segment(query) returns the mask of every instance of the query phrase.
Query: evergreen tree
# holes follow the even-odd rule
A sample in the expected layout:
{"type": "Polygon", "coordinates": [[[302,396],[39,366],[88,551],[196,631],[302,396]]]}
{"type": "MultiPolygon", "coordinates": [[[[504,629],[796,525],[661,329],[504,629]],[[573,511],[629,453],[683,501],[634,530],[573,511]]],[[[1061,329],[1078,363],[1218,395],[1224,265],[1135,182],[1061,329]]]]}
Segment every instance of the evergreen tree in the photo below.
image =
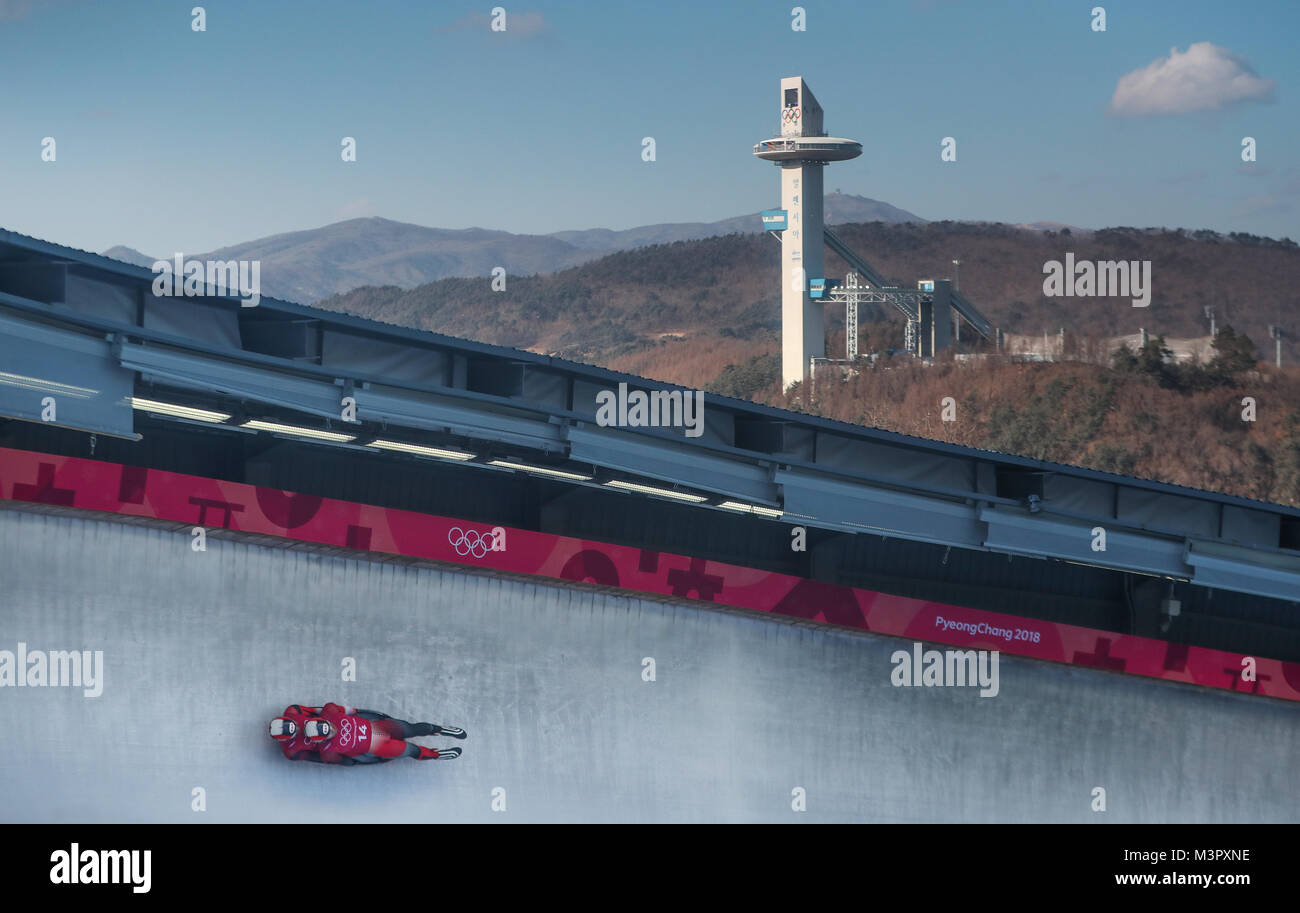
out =
{"type": "Polygon", "coordinates": [[[1217,377],[1226,378],[1239,372],[1255,368],[1257,359],[1257,352],[1254,342],[1246,335],[1236,333],[1230,325],[1225,325],[1218,332],[1213,341],[1214,355],[1208,367],[1217,377]]]}

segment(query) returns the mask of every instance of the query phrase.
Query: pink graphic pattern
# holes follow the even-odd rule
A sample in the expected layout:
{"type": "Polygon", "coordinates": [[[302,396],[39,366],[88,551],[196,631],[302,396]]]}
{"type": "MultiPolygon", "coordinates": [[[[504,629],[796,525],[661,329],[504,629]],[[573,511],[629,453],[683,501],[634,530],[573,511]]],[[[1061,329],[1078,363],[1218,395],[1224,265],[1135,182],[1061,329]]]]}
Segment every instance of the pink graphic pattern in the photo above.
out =
{"type": "Polygon", "coordinates": [[[295,540],[604,585],[642,593],[672,596],[934,643],[1001,651],[1041,659],[1300,702],[1300,664],[1257,657],[1256,681],[1242,681],[1242,654],[902,597],[697,558],[523,530],[478,524],[456,519],[93,460],[0,448],[0,499],[48,504],[278,536],[295,540]]]}

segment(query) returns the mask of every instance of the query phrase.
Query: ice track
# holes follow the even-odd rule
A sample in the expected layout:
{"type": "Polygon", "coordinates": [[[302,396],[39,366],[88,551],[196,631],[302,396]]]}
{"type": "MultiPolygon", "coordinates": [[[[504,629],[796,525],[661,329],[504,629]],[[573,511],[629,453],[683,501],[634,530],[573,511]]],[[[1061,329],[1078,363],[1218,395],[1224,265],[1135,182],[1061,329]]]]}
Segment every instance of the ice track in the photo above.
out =
{"type": "Polygon", "coordinates": [[[900,821],[1300,821],[1292,760],[1300,754],[1300,706],[1002,656],[999,697],[981,698],[970,688],[894,688],[889,655],[909,642],[534,581],[321,555],[211,535],[204,553],[191,551],[189,532],[5,507],[0,510],[0,649],[103,650],[104,694],[91,700],[75,688],[0,688],[0,819],[7,822],[652,821],[900,821]],[[284,761],[264,726],[286,703],[330,700],[468,729],[460,760],[342,769],[284,761]],[[358,682],[340,681],[342,658],[356,658],[358,682]],[[1107,812],[1089,809],[1096,785],[1106,789],[1107,812]],[[206,790],[207,811],[190,810],[194,787],[206,790]],[[791,810],[794,788],[806,790],[807,812],[791,810]],[[656,681],[641,680],[645,657],[655,660],[656,681]],[[495,788],[505,789],[505,812],[491,810],[495,788]]]}

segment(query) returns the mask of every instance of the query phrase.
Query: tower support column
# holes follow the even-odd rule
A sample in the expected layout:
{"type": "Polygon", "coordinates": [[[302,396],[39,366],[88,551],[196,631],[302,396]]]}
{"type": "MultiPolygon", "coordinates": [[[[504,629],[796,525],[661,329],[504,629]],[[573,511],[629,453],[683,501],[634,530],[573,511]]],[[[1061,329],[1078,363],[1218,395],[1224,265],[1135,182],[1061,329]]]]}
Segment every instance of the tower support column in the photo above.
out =
{"type": "Polygon", "coordinates": [[[783,385],[787,388],[795,382],[805,380],[812,357],[825,357],[824,303],[810,298],[808,283],[810,278],[824,278],[823,197],[823,166],[816,164],[796,162],[781,167],[782,205],[788,214],[788,225],[782,236],[782,367],[783,385]]]}

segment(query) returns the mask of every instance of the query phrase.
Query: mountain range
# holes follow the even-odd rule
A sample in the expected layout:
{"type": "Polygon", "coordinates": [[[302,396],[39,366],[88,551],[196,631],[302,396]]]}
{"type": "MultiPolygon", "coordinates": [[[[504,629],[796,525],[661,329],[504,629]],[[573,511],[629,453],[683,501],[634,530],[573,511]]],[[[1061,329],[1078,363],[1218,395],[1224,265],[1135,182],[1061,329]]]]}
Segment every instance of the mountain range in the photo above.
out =
{"type": "MultiPolygon", "coordinates": [[[[849,247],[864,254],[888,283],[914,288],[918,279],[951,277],[953,258],[961,259],[960,287],[994,325],[1009,334],[1066,334],[1099,338],[1150,332],[1180,339],[1208,334],[1205,308],[1214,307],[1219,327],[1228,324],[1266,347],[1269,324],[1289,324],[1300,267],[1300,250],[1294,242],[1208,231],[1114,228],[1078,233],[1071,229],[1034,231],[1006,224],[941,222],[869,222],[837,226],[837,233],[849,247]],[[1070,298],[1044,296],[1043,264],[1070,254],[1080,261],[1140,260],[1153,263],[1149,307],[1134,307],[1126,297],[1070,298]]],[[[499,292],[486,277],[442,279],[410,289],[391,284],[358,288],[317,302],[320,307],[396,324],[562,356],[692,386],[710,383],[722,367],[778,345],[781,309],[778,245],[758,234],[734,234],[619,251],[555,273],[513,277],[499,292]]],[[[861,351],[901,347],[903,328],[891,306],[872,303],[860,309],[861,351]]],[[[843,305],[826,307],[831,354],[843,353],[843,305]]],[[[827,250],[825,275],[842,277],[850,267],[827,250]]],[[[1288,361],[1294,340],[1284,340],[1288,361]]]]}
{"type": "MultiPolygon", "coordinates": [[[[376,217],[351,219],[319,228],[270,236],[203,253],[184,252],[188,258],[203,260],[260,260],[262,294],[306,304],[363,286],[386,285],[411,288],[446,277],[488,277],[495,266],[505,267],[508,277],[549,273],[586,263],[611,253],[653,245],[733,234],[762,233],[758,212],[712,222],[661,223],[620,230],[598,228],[534,235],[475,228],[459,230],[433,228],[376,217]]],[[[884,202],[836,191],[825,195],[825,217],[828,224],[871,222],[926,222],[920,217],[884,202]]],[[[117,246],[103,252],[105,256],[149,268],[157,259],[170,259],[172,252],[154,258],[129,247],[117,246]]]]}
{"type": "MultiPolygon", "coordinates": [[[[842,224],[850,207],[885,207],[874,201],[830,195],[829,217],[847,246],[866,255],[888,283],[911,287],[918,279],[950,276],[953,258],[961,260],[961,289],[1003,333],[1038,336],[1063,330],[1080,360],[1030,365],[993,359],[920,365],[887,356],[903,344],[903,323],[888,305],[862,305],[858,351],[881,353],[880,367],[789,394],[780,389],[780,267],[777,246],[754,229],[756,218],[530,236],[480,230],[447,231],[377,219],[361,219],[230,247],[202,258],[261,257],[265,293],[312,302],[322,288],[347,289],[314,302],[327,310],[605,365],[616,370],[909,434],[1300,505],[1300,374],[1245,370],[1225,382],[1189,366],[1105,367],[1115,336],[1140,332],[1179,338],[1205,337],[1207,309],[1213,308],[1221,331],[1230,324],[1254,354],[1272,357],[1269,325],[1284,326],[1283,360],[1291,365],[1300,353],[1292,333],[1300,268],[1300,248],[1293,241],[1205,230],[1117,228],[1087,230],[1051,222],[1020,225],[922,220],[894,208],[870,210],[866,220],[842,224]],[[1082,261],[1137,260],[1153,263],[1150,306],[1136,309],[1128,298],[1050,298],[1044,296],[1043,265],[1071,253],[1082,261]],[[956,393],[966,421],[940,421],[934,404],[956,393]],[[1245,396],[1259,398],[1260,422],[1242,422],[1238,413],[1245,396]],[[513,271],[499,292],[487,277],[495,264],[513,271]]],[[[844,351],[844,307],[827,307],[827,354],[844,351]]],[[[842,276],[849,266],[827,250],[825,275],[842,276]]],[[[151,264],[135,251],[115,249],[108,254],[151,264]]]]}

